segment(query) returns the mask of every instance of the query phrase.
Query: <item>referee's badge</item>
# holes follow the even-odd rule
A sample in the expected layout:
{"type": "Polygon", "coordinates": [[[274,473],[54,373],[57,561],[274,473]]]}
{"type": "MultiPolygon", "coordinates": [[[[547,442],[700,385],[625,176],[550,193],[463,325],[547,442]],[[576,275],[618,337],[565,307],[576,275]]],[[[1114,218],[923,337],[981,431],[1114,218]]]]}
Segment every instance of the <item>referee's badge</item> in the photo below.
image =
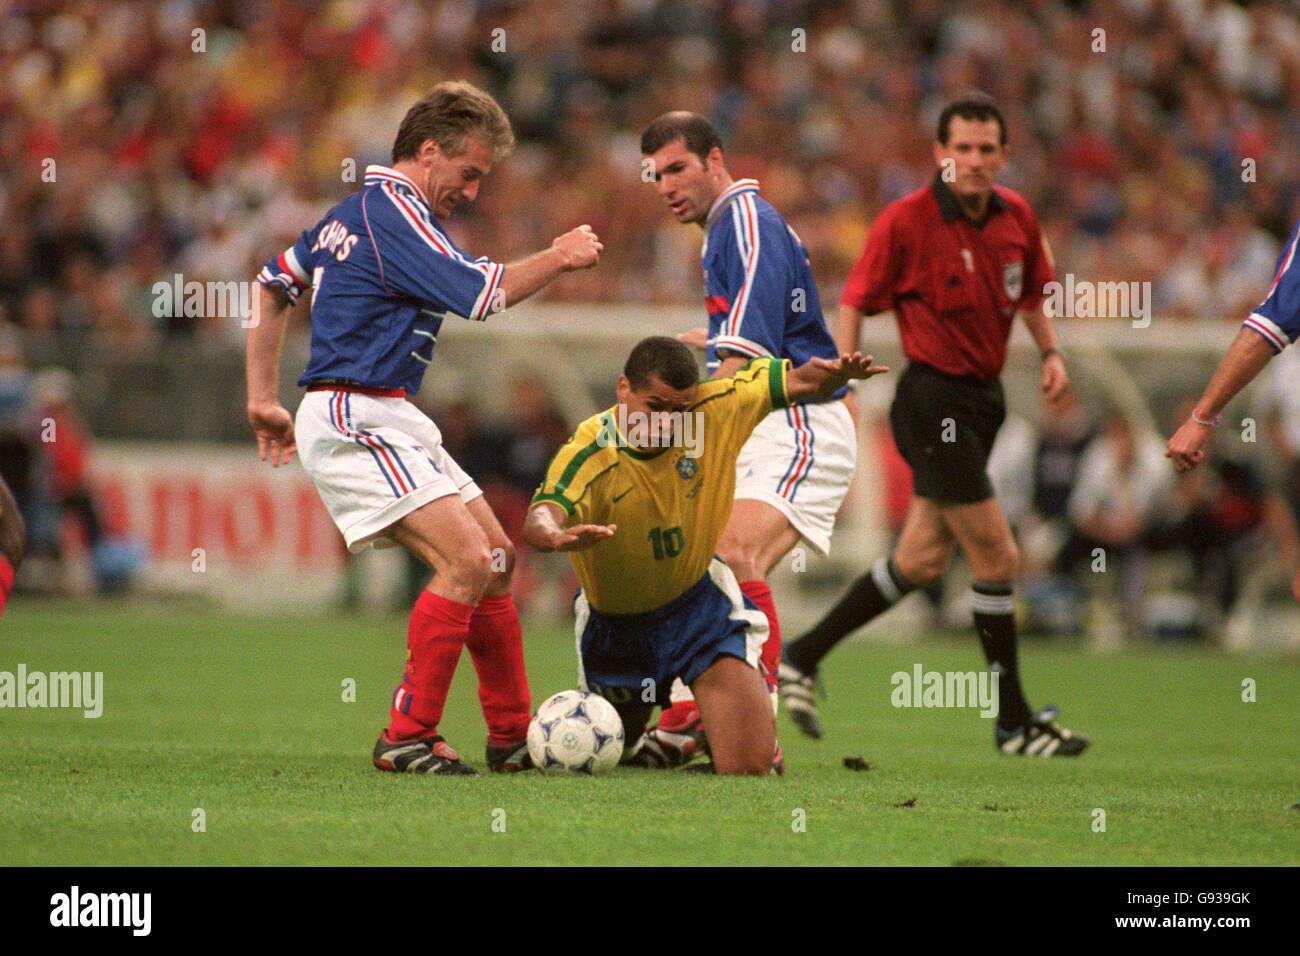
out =
{"type": "Polygon", "coordinates": [[[1004,268],[1004,290],[1008,298],[1012,300],[1017,300],[1021,297],[1023,282],[1023,264],[1020,260],[1007,264],[1004,268]]]}
{"type": "Polygon", "coordinates": [[[678,473],[683,479],[688,480],[695,476],[698,470],[698,459],[684,455],[678,459],[675,466],[678,473]]]}

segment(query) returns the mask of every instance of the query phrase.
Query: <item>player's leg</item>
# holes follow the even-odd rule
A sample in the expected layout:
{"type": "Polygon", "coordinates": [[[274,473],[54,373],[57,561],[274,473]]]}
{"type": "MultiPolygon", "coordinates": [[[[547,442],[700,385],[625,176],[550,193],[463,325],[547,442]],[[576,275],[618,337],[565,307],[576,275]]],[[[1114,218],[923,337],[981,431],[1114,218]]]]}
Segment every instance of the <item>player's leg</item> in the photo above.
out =
{"type": "Polygon", "coordinates": [[[407,624],[407,662],[402,683],[394,693],[389,723],[377,741],[371,761],[381,770],[443,774],[474,773],[436,733],[448,687],[468,631],[471,615],[489,580],[491,561],[486,536],[463,503],[457,483],[428,453],[437,443],[419,435],[422,427],[433,424],[404,399],[373,396],[345,389],[308,390],[294,419],[300,460],[353,554],[372,546],[401,545],[436,573],[436,580],[418,596],[407,624]]]}
{"type": "MultiPolygon", "coordinates": [[[[764,578],[801,541],[818,554],[828,554],[837,515],[854,476],[857,453],[857,430],[843,402],[831,402],[800,406],[770,414],[747,441],[738,460],[735,502],[717,551],[735,572],[744,595],[768,617],[770,635],[762,653],[764,669],[776,708],[776,680],[782,645],[780,624],[772,592],[764,578]]],[[[673,687],[673,701],[690,692],[673,687]]],[[[779,769],[781,758],[779,745],[773,762],[779,769]]],[[[661,718],[660,728],[670,727],[670,719],[661,718]]],[[[689,712],[698,726],[698,709],[689,712]]]]}
{"type": "Polygon", "coordinates": [[[914,494],[900,539],[891,558],[880,558],[868,573],[853,582],[846,594],[813,629],[784,648],[780,673],[781,696],[798,727],[810,736],[820,736],[813,693],[816,672],[822,660],[836,644],[900,600],[909,591],[926,583],[926,576],[941,573],[954,546],[933,502],[941,497],[943,475],[936,472],[936,464],[948,456],[935,456],[935,446],[954,403],[946,401],[919,367],[910,365],[899,377],[889,415],[895,446],[912,468],[914,494]]]}
{"type": "Polygon", "coordinates": [[[393,696],[389,726],[381,737],[377,751],[388,744],[432,740],[434,757],[459,763],[459,757],[436,733],[461,650],[468,639],[472,614],[491,577],[491,557],[487,536],[455,492],[425,504],[387,529],[387,536],[420,558],[435,571],[434,578],[416,601],[408,623],[408,656],[402,682],[393,696]]]}
{"type": "MultiPolygon", "coordinates": [[[[754,499],[736,499],[716,552],[734,572],[742,592],[768,617],[770,633],[763,650],[764,673],[770,675],[773,686],[781,645],[778,616],[770,588],[765,579],[772,569],[799,541],[800,535],[785,513],[766,501],[754,499]]],[[[671,690],[670,704],[661,714],[656,732],[663,738],[660,742],[665,748],[684,751],[698,737],[699,713],[689,689],[678,680],[671,690]]]]}
{"type": "Polygon", "coordinates": [[[775,747],[775,723],[766,684],[759,670],[747,662],[731,656],[721,656],[690,684],[699,707],[709,741],[714,772],[726,775],[769,775],[772,771],[772,757],[775,747]]]}
{"type": "Polygon", "coordinates": [[[6,482],[0,477],[0,613],[2,615],[12,589],[16,572],[25,551],[26,537],[26,527],[13,495],[6,482]]]}
{"type": "Polygon", "coordinates": [[[657,761],[646,761],[645,756],[642,752],[647,745],[646,729],[654,712],[654,705],[641,702],[632,694],[629,699],[614,700],[607,697],[619,715],[624,729],[624,751],[619,764],[643,767],[659,768],[664,766],[657,761]]]}
{"type": "Polygon", "coordinates": [[[1001,750],[1045,756],[1078,754],[1089,742],[1056,724],[1054,707],[1034,714],[1024,695],[1019,674],[1013,591],[1019,560],[1018,550],[1001,505],[994,496],[975,503],[946,505],[942,516],[970,565],[972,580],[971,601],[975,626],[990,668],[998,675],[998,710],[996,739],[1001,750]]]}
{"type": "Polygon", "coordinates": [[[944,521],[939,506],[928,498],[914,497],[909,506],[902,533],[891,555],[877,560],[870,571],[854,581],[844,595],[813,628],[784,648],[780,667],[780,692],[787,711],[798,727],[811,737],[821,737],[821,731],[814,693],[816,673],[823,659],[842,640],[891,607],[913,590],[940,578],[947,566],[956,542],[944,521]]]}
{"type": "Polygon", "coordinates": [[[784,512],[766,501],[754,499],[737,499],[733,504],[732,511],[718,547],[718,554],[733,570],[742,591],[769,619],[770,634],[764,648],[762,660],[765,672],[774,676],[780,655],[781,641],[778,617],[770,588],[765,579],[775,566],[800,541],[800,533],[784,512]]]}
{"type": "Polygon", "coordinates": [[[636,766],[661,767],[662,762],[645,759],[645,730],[655,707],[653,694],[646,696],[647,679],[651,687],[663,686],[671,682],[671,676],[658,670],[658,644],[674,631],[670,621],[666,632],[660,633],[654,626],[629,617],[609,618],[593,608],[581,590],[574,600],[576,647],[579,667],[578,676],[579,689],[599,694],[614,706],[624,726],[624,750],[620,763],[636,766]]]}
{"type": "Polygon", "coordinates": [[[483,594],[472,614],[466,644],[479,680],[479,698],[488,729],[486,759],[489,769],[500,772],[513,772],[530,768],[526,739],[531,713],[531,704],[524,657],[521,621],[510,589],[515,562],[515,548],[481,494],[468,502],[467,508],[485,534],[491,558],[491,573],[483,594]]]}
{"type": "Polygon", "coordinates": [[[835,401],[796,406],[768,416],[747,442],[738,463],[736,501],[719,553],[733,567],[748,597],[768,614],[771,632],[763,658],[769,674],[774,674],[780,659],[781,633],[769,590],[762,579],[801,540],[817,554],[828,555],[836,519],[854,476],[857,457],[856,425],[843,402],[835,401]]]}

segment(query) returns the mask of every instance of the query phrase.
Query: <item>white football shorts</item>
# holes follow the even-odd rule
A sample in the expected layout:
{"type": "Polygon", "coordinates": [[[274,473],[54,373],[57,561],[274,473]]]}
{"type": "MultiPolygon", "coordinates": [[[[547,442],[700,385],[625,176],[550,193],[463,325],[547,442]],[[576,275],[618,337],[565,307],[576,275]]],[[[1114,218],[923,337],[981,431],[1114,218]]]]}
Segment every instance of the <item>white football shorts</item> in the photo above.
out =
{"type": "Polygon", "coordinates": [[[857,441],[852,418],[842,400],[823,403],[799,405],[773,411],[755,429],[738,458],[735,498],[765,501],[785,514],[795,530],[821,555],[828,554],[836,516],[855,472],[857,441]]]}
{"type": "Polygon", "coordinates": [[[299,457],[351,552],[356,553],[372,546],[381,548],[395,546],[384,532],[395,522],[430,501],[456,493],[467,504],[483,492],[443,448],[441,434],[434,422],[404,398],[373,396],[354,391],[328,389],[307,392],[296,413],[295,426],[299,457]]]}

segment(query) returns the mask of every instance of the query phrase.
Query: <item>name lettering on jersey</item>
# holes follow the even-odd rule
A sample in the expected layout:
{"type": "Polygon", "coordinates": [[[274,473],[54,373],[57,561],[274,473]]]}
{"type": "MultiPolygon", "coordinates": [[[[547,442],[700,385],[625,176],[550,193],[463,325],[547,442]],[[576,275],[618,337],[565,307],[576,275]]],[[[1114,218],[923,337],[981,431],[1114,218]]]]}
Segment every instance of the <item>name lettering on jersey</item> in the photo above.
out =
{"type": "MultiPolygon", "coordinates": [[[[686,458],[697,459],[702,454],[705,415],[701,412],[665,411],[640,412],[628,409],[626,405],[619,403],[614,419],[606,417],[595,440],[600,447],[627,445],[637,450],[674,448],[682,448],[686,458]]],[[[679,471],[685,479],[691,476],[681,472],[679,465],[679,471]]]]}
{"type": "Polygon", "coordinates": [[[323,249],[335,254],[337,261],[345,260],[356,244],[358,237],[351,234],[338,220],[333,220],[322,228],[312,249],[313,253],[323,249]]]}

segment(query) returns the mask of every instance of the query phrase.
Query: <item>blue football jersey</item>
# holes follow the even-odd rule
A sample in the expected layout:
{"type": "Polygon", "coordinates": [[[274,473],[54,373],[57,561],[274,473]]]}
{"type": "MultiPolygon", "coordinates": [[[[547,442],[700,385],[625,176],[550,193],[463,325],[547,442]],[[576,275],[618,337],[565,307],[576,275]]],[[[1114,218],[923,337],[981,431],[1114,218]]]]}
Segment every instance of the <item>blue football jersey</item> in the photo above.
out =
{"type": "Polygon", "coordinates": [[[364,386],[417,392],[446,315],[481,321],[500,307],[496,296],[505,267],[486,258],[473,259],[457,248],[431,214],[431,209],[412,180],[389,167],[368,166],[362,189],[332,208],[321,221],[284,252],[268,261],[257,281],[283,290],[292,303],[311,288],[311,346],[308,366],[297,382],[301,387],[322,380],[340,380],[364,386]]]}
{"type": "MultiPolygon", "coordinates": [[[[708,369],[715,370],[727,354],[790,359],[797,368],[814,356],[833,359],[839,355],[824,318],[808,255],[800,239],[772,205],[758,195],[758,181],[743,179],[737,181],[716,200],[706,219],[702,266],[709,326],[708,369]]],[[[833,397],[842,397],[848,388],[841,388],[833,397]]]]}
{"type": "Polygon", "coordinates": [[[1245,321],[1243,325],[1260,335],[1279,353],[1300,336],[1300,266],[1296,262],[1297,245],[1300,241],[1300,223],[1294,229],[1279,256],[1273,280],[1267,295],[1245,321]]]}

